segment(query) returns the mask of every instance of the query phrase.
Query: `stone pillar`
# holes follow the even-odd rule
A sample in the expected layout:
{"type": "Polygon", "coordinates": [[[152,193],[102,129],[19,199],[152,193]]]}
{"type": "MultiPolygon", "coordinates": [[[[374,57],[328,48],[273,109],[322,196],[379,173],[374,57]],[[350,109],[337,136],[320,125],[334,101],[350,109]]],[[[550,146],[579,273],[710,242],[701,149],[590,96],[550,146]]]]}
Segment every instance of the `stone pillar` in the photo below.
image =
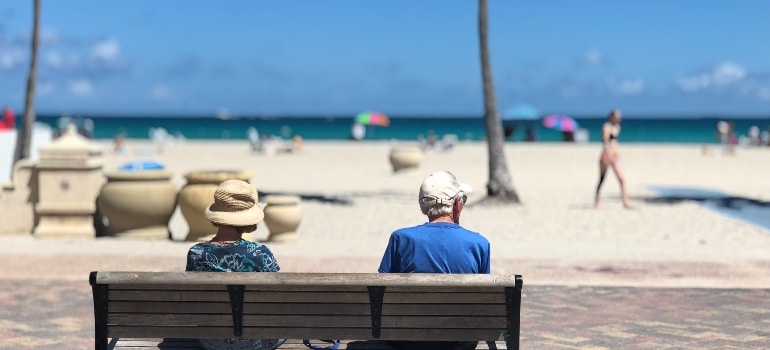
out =
{"type": "Polygon", "coordinates": [[[70,125],[62,135],[48,146],[40,148],[40,160],[38,164],[38,202],[35,207],[38,223],[33,233],[36,238],[59,237],[95,238],[94,217],[96,209],[96,199],[103,183],[102,166],[103,162],[101,150],[76,132],[74,126],[70,125]]]}
{"type": "Polygon", "coordinates": [[[22,159],[15,164],[11,183],[4,184],[0,185],[2,188],[0,192],[0,235],[31,235],[34,225],[34,204],[37,200],[37,178],[35,174],[36,163],[28,159],[22,159]]]}

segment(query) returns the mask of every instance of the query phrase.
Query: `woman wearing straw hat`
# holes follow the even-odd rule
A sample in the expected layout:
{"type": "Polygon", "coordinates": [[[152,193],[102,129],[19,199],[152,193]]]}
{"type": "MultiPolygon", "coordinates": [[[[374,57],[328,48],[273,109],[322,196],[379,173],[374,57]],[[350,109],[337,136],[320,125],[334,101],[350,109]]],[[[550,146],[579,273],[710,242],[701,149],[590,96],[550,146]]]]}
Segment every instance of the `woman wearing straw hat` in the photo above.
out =
{"type": "MultiPolygon", "coordinates": [[[[257,204],[257,194],[255,188],[248,183],[240,180],[227,180],[219,185],[214,194],[214,203],[206,209],[204,215],[218,229],[214,238],[207,242],[198,243],[188,250],[186,271],[256,272],[278,272],[280,268],[274,256],[267,246],[254,242],[242,239],[242,234],[255,231],[257,225],[264,217],[263,211],[257,204]]],[[[268,350],[275,349],[283,343],[286,339],[200,339],[201,346],[208,350],[236,350],[268,350]]]]}

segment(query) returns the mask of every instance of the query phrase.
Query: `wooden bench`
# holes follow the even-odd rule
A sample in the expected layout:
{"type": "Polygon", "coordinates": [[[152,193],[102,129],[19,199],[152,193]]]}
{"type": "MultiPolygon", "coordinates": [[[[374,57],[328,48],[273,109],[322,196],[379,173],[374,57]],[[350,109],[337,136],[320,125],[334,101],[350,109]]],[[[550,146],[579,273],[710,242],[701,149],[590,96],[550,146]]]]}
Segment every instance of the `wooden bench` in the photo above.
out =
{"type": "Polygon", "coordinates": [[[348,349],[388,349],[383,340],[460,341],[482,341],[478,348],[497,348],[518,349],[522,279],[520,275],[344,273],[233,273],[210,272],[91,272],[89,279],[93,293],[95,324],[95,349],[197,348],[195,338],[284,338],[296,340],[283,345],[280,349],[305,348],[297,338],[361,340],[344,342],[348,349]]]}

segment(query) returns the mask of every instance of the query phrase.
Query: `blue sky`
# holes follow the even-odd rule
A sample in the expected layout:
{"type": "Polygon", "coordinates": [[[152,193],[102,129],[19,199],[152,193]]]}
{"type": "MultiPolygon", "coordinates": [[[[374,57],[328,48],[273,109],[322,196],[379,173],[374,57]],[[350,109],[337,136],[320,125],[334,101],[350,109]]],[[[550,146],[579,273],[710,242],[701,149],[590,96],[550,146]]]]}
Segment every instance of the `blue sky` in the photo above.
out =
{"type": "MultiPolygon", "coordinates": [[[[481,115],[483,108],[477,33],[477,2],[472,0],[307,1],[246,1],[158,0],[105,1],[89,0],[43,1],[37,103],[39,113],[178,114],[346,115],[365,110],[379,110],[392,115],[481,115]]],[[[683,115],[770,116],[770,0],[711,1],[707,0],[543,1],[489,0],[492,65],[500,110],[521,102],[531,103],[543,112],[601,116],[614,106],[623,109],[626,116],[683,115]]],[[[23,109],[32,18],[32,1],[13,0],[0,3],[0,103],[23,109]]]]}

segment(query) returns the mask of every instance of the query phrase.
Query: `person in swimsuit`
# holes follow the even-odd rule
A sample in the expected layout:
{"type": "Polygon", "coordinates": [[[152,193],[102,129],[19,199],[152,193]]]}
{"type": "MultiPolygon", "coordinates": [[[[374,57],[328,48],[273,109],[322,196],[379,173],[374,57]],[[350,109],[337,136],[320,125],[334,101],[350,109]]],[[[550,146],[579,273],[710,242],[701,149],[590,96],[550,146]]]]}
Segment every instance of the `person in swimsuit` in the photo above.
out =
{"type": "Polygon", "coordinates": [[[607,120],[603,125],[602,130],[602,143],[603,147],[599,162],[600,172],[599,182],[596,188],[594,207],[599,208],[600,191],[608,169],[612,168],[620,184],[621,197],[624,207],[628,209],[632,208],[628,201],[624,175],[622,169],[619,164],[618,139],[621,129],[620,125],[621,117],[621,112],[617,109],[613,109],[609,114],[607,120]]]}

